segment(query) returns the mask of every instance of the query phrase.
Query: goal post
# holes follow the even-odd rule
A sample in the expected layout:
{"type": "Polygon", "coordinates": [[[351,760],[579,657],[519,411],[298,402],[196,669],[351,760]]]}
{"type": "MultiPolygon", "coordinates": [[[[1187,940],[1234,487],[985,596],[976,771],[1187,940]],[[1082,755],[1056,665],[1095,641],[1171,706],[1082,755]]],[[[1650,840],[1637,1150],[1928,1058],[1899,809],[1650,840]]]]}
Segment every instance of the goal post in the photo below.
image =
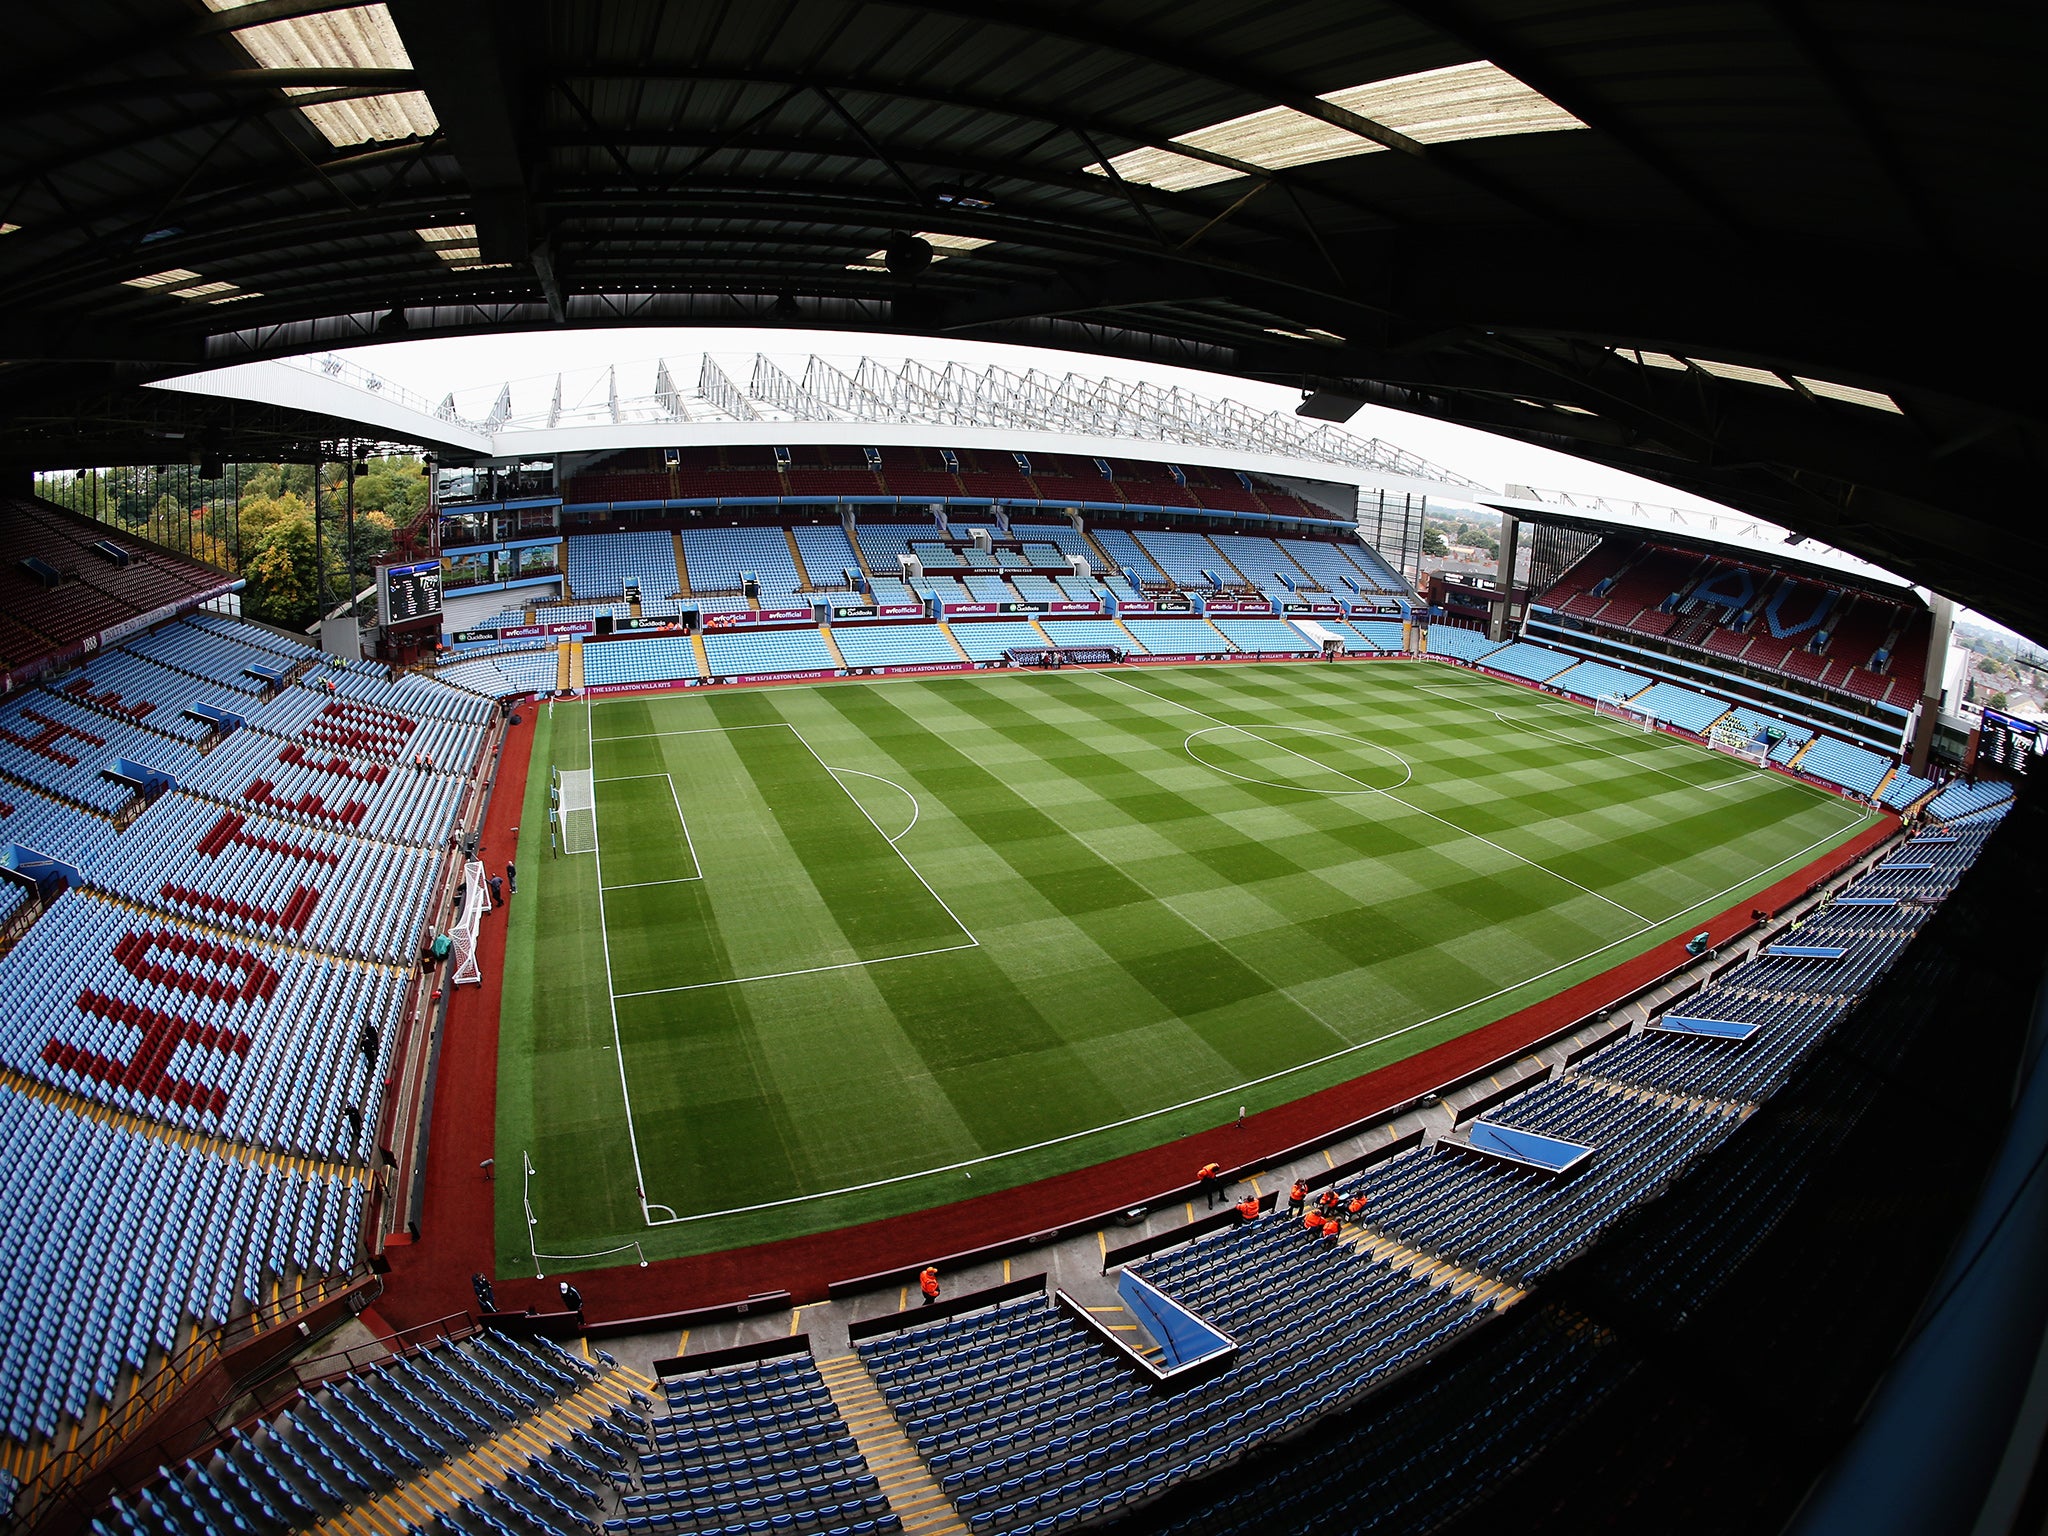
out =
{"type": "Polygon", "coordinates": [[[477,949],[481,918],[491,907],[486,871],[482,861],[471,859],[464,863],[464,904],[451,935],[451,980],[454,985],[481,984],[481,972],[477,949]]]}
{"type": "Polygon", "coordinates": [[[1595,713],[1647,733],[1655,730],[1656,720],[1654,716],[1644,711],[1633,708],[1619,695],[1601,695],[1595,702],[1595,713]]]}
{"type": "Polygon", "coordinates": [[[595,854],[597,847],[595,821],[593,772],[588,769],[559,771],[559,810],[563,852],[567,854],[595,854]]]}
{"type": "Polygon", "coordinates": [[[1773,743],[1761,731],[1754,734],[1731,714],[1715,722],[1709,729],[1707,743],[1711,749],[1736,757],[1760,769],[1767,764],[1773,743]]]}

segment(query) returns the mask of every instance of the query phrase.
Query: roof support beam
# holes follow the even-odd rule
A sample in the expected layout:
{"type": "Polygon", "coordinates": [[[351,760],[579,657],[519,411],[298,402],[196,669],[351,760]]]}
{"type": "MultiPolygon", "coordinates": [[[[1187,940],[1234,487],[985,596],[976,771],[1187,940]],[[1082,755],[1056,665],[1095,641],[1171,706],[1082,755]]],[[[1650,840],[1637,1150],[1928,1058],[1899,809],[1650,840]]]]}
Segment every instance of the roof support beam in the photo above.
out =
{"type": "Polygon", "coordinates": [[[545,17],[531,0],[389,0],[392,15],[471,192],[471,211],[484,261],[526,263],[542,232],[535,227],[530,201],[534,124],[526,116],[536,105],[525,66],[526,45],[545,36],[545,17]]]}

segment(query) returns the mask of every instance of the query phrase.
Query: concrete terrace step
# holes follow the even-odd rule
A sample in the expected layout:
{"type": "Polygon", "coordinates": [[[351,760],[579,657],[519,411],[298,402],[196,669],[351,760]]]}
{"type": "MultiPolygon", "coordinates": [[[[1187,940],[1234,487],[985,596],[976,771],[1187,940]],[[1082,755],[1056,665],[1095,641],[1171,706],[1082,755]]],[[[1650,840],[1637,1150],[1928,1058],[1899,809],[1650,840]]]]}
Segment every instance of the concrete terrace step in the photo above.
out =
{"type": "Polygon", "coordinates": [[[819,1371],[872,1474],[909,1536],[945,1536],[968,1528],[932,1476],[858,1356],[849,1354],[820,1362],[819,1371]]]}
{"type": "Polygon", "coordinates": [[[1433,1285],[1447,1285],[1457,1296],[1477,1302],[1491,1301],[1498,1310],[1523,1300],[1528,1291],[1509,1283],[1457,1265],[1413,1247],[1371,1225],[1364,1228],[1351,1228],[1338,1240],[1433,1285]]]}
{"type": "Polygon", "coordinates": [[[485,1485],[501,1482],[512,1469],[524,1470],[528,1454],[546,1455],[550,1441],[567,1440],[572,1430],[586,1428],[590,1417],[607,1413],[614,1405],[630,1406],[629,1389],[647,1390],[652,1384],[636,1372],[615,1368],[538,1413],[507,1426],[474,1450],[428,1467],[423,1472],[328,1516],[311,1529],[357,1536],[401,1536],[408,1526],[429,1529],[437,1513],[457,1511],[460,1498],[478,1499],[485,1485]]]}

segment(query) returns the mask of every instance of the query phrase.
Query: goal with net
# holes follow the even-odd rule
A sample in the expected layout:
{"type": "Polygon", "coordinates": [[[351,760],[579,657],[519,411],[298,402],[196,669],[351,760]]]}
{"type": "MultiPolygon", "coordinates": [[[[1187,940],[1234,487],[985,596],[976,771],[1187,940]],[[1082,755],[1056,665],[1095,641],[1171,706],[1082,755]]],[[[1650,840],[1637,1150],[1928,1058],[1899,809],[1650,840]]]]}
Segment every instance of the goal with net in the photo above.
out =
{"type": "Polygon", "coordinates": [[[1764,733],[1751,731],[1731,714],[1715,722],[1709,729],[1707,743],[1713,749],[1744,760],[1759,768],[1767,763],[1772,744],[1764,733]]]}
{"type": "Polygon", "coordinates": [[[594,854],[597,848],[595,824],[593,772],[588,769],[559,771],[559,811],[563,851],[568,854],[594,854]]]}
{"type": "Polygon", "coordinates": [[[1654,731],[1656,724],[1655,717],[1647,712],[1633,708],[1618,695],[1603,695],[1595,701],[1595,713],[1646,732],[1654,731]]]}
{"type": "Polygon", "coordinates": [[[454,985],[481,984],[481,975],[477,947],[481,918],[491,907],[485,867],[480,860],[470,859],[464,865],[464,904],[450,937],[450,948],[452,963],[451,978],[454,985]]]}

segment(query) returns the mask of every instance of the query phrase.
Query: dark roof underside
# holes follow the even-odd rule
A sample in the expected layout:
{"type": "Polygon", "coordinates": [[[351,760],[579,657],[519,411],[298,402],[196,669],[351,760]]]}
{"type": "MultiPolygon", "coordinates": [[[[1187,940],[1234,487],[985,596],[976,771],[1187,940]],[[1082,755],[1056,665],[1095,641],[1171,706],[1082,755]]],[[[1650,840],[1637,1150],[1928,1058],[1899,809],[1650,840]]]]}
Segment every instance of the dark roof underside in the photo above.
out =
{"type": "Polygon", "coordinates": [[[1,108],[0,299],[0,461],[17,466],[163,457],[167,422],[230,453],[290,432],[217,403],[142,401],[136,384],[196,365],[371,341],[396,307],[412,336],[594,324],[792,325],[972,337],[1144,357],[1326,389],[1560,448],[1749,510],[1883,563],[2043,638],[2048,545],[2029,506],[2044,446],[2033,273],[2043,241],[2043,145],[2032,104],[2044,61],[2038,8],[1859,1],[1179,0],[954,0],[936,6],[799,0],[677,5],[650,0],[390,0],[401,55],[333,54],[281,68],[263,40],[364,14],[317,0],[262,0],[217,14],[196,0],[72,0],[14,9],[1,108]],[[1484,60],[1584,127],[1476,138],[1394,126],[1322,96],[1484,60]],[[1196,173],[1149,185],[1131,152],[1272,108],[1340,144],[1336,157],[1300,164],[1206,136],[1152,161],[1196,173]],[[418,97],[428,106],[394,137],[337,142],[314,118],[418,97]],[[912,276],[869,267],[893,235],[974,241],[912,276]],[[150,289],[126,284],[164,271],[196,274],[150,289]]]}

